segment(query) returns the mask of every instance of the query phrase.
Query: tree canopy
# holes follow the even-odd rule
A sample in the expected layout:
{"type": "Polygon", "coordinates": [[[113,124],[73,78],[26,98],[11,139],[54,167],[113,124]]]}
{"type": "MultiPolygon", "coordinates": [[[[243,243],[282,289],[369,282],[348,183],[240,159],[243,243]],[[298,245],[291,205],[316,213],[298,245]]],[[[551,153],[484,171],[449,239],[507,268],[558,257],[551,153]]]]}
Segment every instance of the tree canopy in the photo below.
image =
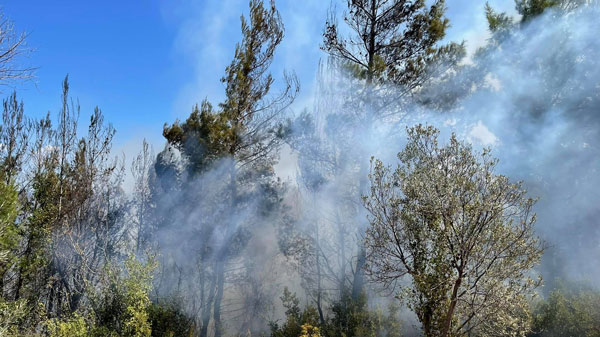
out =
{"type": "Polygon", "coordinates": [[[452,134],[448,144],[443,146],[438,143],[439,131],[432,127],[417,126],[408,130],[408,144],[398,155],[400,163],[393,171],[379,160],[374,160],[371,175],[371,192],[363,199],[370,214],[370,226],[367,231],[367,269],[373,278],[389,287],[397,286],[405,275],[413,285],[400,294],[400,299],[404,296],[419,318],[426,336],[453,336],[472,332],[485,335],[519,334],[528,331],[527,301],[538,282],[529,275],[531,268],[538,263],[542,253],[541,243],[534,233],[535,215],[532,211],[534,200],[527,197],[521,183],[511,183],[507,177],[494,173],[497,162],[486,149],[479,155],[475,154],[469,144],[460,141],[452,134]]]}

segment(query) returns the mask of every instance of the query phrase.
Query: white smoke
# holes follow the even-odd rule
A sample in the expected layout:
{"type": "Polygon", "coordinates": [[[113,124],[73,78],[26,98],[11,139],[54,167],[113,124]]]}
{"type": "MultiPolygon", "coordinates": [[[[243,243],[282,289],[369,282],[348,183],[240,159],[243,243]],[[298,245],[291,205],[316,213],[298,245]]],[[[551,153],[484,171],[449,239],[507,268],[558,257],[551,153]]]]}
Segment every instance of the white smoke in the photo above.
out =
{"type": "MultiPolygon", "coordinates": [[[[534,210],[538,213],[537,232],[550,245],[539,268],[550,287],[555,277],[570,280],[595,280],[600,278],[600,223],[600,174],[600,40],[596,37],[600,30],[600,8],[584,7],[565,16],[550,11],[505,37],[499,46],[489,45],[475,54],[469,64],[463,66],[451,80],[426,91],[431,100],[448,99],[448,103],[437,109],[403,100],[387,106],[386,118],[381,118],[348,102],[361,95],[361,85],[332,68],[322,73],[312,101],[305,114],[293,116],[291,149],[286,148],[276,169],[280,175],[294,179],[287,187],[286,202],[292,221],[286,223],[301,235],[293,243],[318,245],[321,256],[332,258],[324,283],[329,286],[327,294],[332,299],[337,291],[335,275],[349,275],[355,260],[359,232],[366,222],[360,199],[363,168],[372,155],[390,164],[395,163],[395,155],[404,148],[405,127],[420,123],[433,125],[441,129],[443,138],[454,132],[477,148],[492,147],[494,155],[500,159],[499,171],[515,180],[523,180],[531,195],[541,198],[534,210]],[[340,239],[340,231],[346,236],[340,239]]],[[[177,222],[177,230],[163,233],[162,254],[175,262],[184,277],[194,277],[186,283],[192,288],[197,280],[198,265],[193,259],[196,239],[203,236],[202,229],[213,226],[208,239],[216,245],[224,240],[219,223],[243,226],[253,219],[247,233],[251,238],[236,262],[253,271],[253,282],[273,283],[273,289],[255,295],[265,301],[263,309],[272,313],[279,303],[277,298],[286,282],[296,284],[303,275],[307,301],[313,300],[314,279],[310,277],[315,263],[301,266],[297,259],[284,259],[275,248],[282,237],[279,227],[286,219],[256,214],[261,208],[252,203],[245,204],[243,210],[228,213],[219,202],[224,167],[230,164],[224,164],[210,171],[185,191],[189,194],[169,196],[170,203],[165,209],[177,222]],[[297,266],[305,275],[296,274],[288,282],[290,266],[297,266]],[[199,201],[198,206],[179,208],[187,200],[199,201]]],[[[395,88],[381,88],[387,98],[402,90],[395,88]]],[[[226,297],[235,299],[241,289],[230,289],[226,297]]],[[[235,303],[234,308],[243,308],[244,303],[235,303]]],[[[303,257],[314,258],[310,250],[303,257]]],[[[164,282],[176,282],[177,276],[164,282]]]]}

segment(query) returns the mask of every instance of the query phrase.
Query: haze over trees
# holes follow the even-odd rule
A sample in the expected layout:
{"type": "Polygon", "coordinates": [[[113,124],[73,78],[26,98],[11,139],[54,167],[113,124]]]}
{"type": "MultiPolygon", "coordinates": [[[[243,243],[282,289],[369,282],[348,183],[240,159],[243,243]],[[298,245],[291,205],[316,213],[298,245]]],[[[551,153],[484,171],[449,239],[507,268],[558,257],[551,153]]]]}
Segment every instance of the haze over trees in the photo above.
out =
{"type": "MultiPolygon", "coordinates": [[[[467,58],[463,43],[443,43],[449,24],[445,1],[355,0],[344,2],[343,26],[332,12],[323,32],[324,61],[319,66],[314,102],[296,113],[291,110],[301,86],[293,72],[272,76],[270,68],[285,37],[284,23],[274,1],[250,0],[248,15],[241,18],[241,37],[221,80],[224,90],[223,102],[200,101],[185,120],[164,123],[164,148],[157,152],[144,140],[137,156],[129,160],[114,155],[113,144],[116,131],[98,107],[86,113],[70,95],[69,77],[63,79],[59,110],[37,119],[30,118],[16,91],[4,98],[0,136],[0,336],[193,336],[356,337],[445,336],[600,336],[600,289],[574,271],[597,272],[597,175],[600,104],[597,29],[598,2],[516,0],[517,19],[486,5],[480,13],[488,19],[489,42],[467,58]],[[290,160],[297,174],[283,180],[278,163],[290,160]],[[123,181],[128,174],[132,181],[132,190],[126,192],[123,181]]],[[[0,83],[30,78],[31,68],[21,67],[27,35],[17,34],[9,20],[0,24],[0,83]]]]}

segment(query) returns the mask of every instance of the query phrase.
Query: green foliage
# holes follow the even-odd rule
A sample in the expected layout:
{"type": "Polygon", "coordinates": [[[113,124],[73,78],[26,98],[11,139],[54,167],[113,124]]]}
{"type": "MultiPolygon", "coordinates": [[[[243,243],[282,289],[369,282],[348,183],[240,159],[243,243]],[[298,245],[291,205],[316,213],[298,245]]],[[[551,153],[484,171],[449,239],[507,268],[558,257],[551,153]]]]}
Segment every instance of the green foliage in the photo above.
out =
{"type": "MultiPolygon", "coordinates": [[[[269,102],[264,102],[273,82],[273,78],[268,72],[276,48],[283,40],[283,24],[273,2],[268,7],[261,1],[251,0],[250,5],[250,21],[242,17],[242,42],[237,44],[233,61],[226,69],[226,74],[221,81],[226,84],[226,100],[219,105],[221,111],[213,111],[213,107],[206,99],[198,110],[197,105],[186,121],[181,124],[177,122],[163,129],[163,134],[169,143],[177,147],[191,162],[191,167],[195,173],[201,172],[217,159],[227,155],[237,155],[243,141],[255,142],[260,140],[243,136],[248,130],[249,124],[261,114],[277,113],[290,102],[294,95],[292,89],[295,83],[292,79],[286,77],[287,87],[283,94],[269,102]]],[[[265,131],[269,128],[267,121],[263,120],[265,131]]]]}
{"type": "Polygon", "coordinates": [[[402,326],[398,316],[399,307],[393,302],[386,310],[379,308],[372,310],[368,308],[367,297],[363,292],[356,301],[354,300],[349,292],[345,292],[341,300],[334,303],[331,309],[332,315],[325,329],[325,335],[330,336],[361,337],[398,337],[402,335],[401,330],[402,326]]]}
{"type": "Polygon", "coordinates": [[[371,175],[371,193],[364,197],[365,205],[370,214],[366,240],[368,259],[367,269],[373,279],[388,287],[393,287],[407,275],[413,286],[405,288],[401,296],[415,312],[422,325],[425,336],[453,336],[470,332],[485,335],[493,333],[522,333],[528,330],[529,315],[527,302],[540,282],[529,272],[539,261],[544,248],[533,231],[536,217],[532,210],[535,200],[527,197],[521,182],[513,183],[507,177],[495,173],[497,161],[487,148],[480,153],[474,152],[470,144],[460,141],[453,134],[446,146],[438,143],[439,131],[433,127],[418,125],[408,130],[408,142],[404,150],[398,153],[399,163],[395,170],[374,159],[371,175]]]}
{"type": "Polygon", "coordinates": [[[568,289],[562,286],[550,292],[548,297],[538,302],[534,308],[532,331],[528,336],[535,337],[550,337],[569,336],[596,337],[600,336],[600,292],[596,290],[583,288],[577,289],[568,289]]]}
{"type": "Polygon", "coordinates": [[[490,6],[488,2],[486,2],[485,9],[485,13],[488,24],[489,30],[493,33],[495,33],[509,29],[513,23],[512,18],[505,13],[498,13],[490,6]]]}
{"type": "Polygon", "coordinates": [[[93,336],[98,337],[160,337],[193,336],[195,330],[192,319],[186,315],[178,305],[174,302],[159,304],[151,303],[148,296],[151,289],[151,278],[157,263],[152,259],[142,264],[133,257],[129,257],[124,263],[123,270],[113,265],[107,266],[102,275],[101,290],[97,292],[90,290],[93,294],[91,298],[93,312],[83,315],[75,314],[66,318],[49,320],[46,324],[51,337],[93,336]]]}
{"type": "Polygon", "coordinates": [[[281,299],[286,310],[286,321],[280,326],[276,323],[271,323],[271,336],[276,337],[316,336],[347,337],[401,337],[401,326],[398,314],[399,308],[396,304],[390,305],[385,311],[380,308],[371,311],[367,305],[367,297],[363,293],[357,301],[353,300],[351,294],[347,291],[342,299],[334,303],[330,309],[331,313],[323,326],[320,321],[318,312],[315,307],[309,306],[302,310],[299,305],[300,300],[286,288],[281,299]]]}
{"type": "Polygon", "coordinates": [[[152,274],[156,266],[155,260],[151,259],[145,263],[138,262],[133,256],[125,260],[123,270],[111,265],[107,266],[102,274],[101,290],[97,291],[90,289],[92,312],[81,314],[75,313],[64,318],[49,320],[46,324],[51,337],[77,337],[81,336],[108,337],[151,337],[151,325],[149,317],[150,301],[148,295],[151,289],[152,274]]]}
{"type": "Polygon", "coordinates": [[[16,256],[12,253],[18,242],[18,237],[17,228],[15,222],[18,213],[18,196],[14,187],[0,180],[0,275],[4,275],[6,269],[15,261],[16,256]]]}
{"type": "Polygon", "coordinates": [[[317,327],[313,326],[309,324],[305,324],[301,326],[301,333],[298,337],[321,337],[320,329],[317,327]]]}
{"type": "Polygon", "coordinates": [[[324,39],[322,49],[334,57],[338,58],[357,78],[364,79],[367,84],[378,83],[387,83],[399,85],[409,91],[415,89],[433,74],[430,70],[435,67],[445,68],[455,65],[457,60],[449,55],[462,55],[464,49],[462,45],[452,43],[441,48],[438,44],[444,37],[450,21],[444,16],[446,8],[443,0],[429,2],[423,1],[362,1],[348,1],[348,12],[344,17],[344,21],[351,32],[350,36],[342,36],[336,17],[331,17],[326,23],[323,35],[324,39]]]}
{"type": "Polygon", "coordinates": [[[385,78],[386,73],[388,65],[386,65],[385,60],[379,55],[375,54],[373,58],[372,65],[370,69],[366,68],[359,64],[352,62],[348,61],[343,64],[344,68],[354,77],[359,79],[366,80],[369,78],[369,74],[375,78],[381,79],[385,78]]]}
{"type": "Polygon", "coordinates": [[[124,336],[139,337],[145,337],[150,336],[151,330],[147,309],[150,304],[149,296],[148,295],[151,289],[151,284],[153,270],[157,267],[155,263],[149,263],[145,265],[138,264],[132,257],[125,264],[128,275],[124,281],[125,292],[126,316],[124,323],[124,336]]]}
{"type": "MultiPolygon", "coordinates": [[[[547,9],[555,9],[567,12],[576,8],[586,3],[586,1],[572,0],[515,0],[515,5],[517,12],[521,15],[520,22],[521,24],[525,24],[544,13],[547,9]]],[[[496,12],[486,1],[485,10],[486,18],[488,22],[488,26],[491,32],[496,34],[501,33],[506,33],[511,29],[515,27],[514,20],[505,13],[496,12]]]]}
{"type": "MultiPolygon", "coordinates": [[[[256,259],[255,254],[242,254],[252,233],[263,233],[251,215],[259,215],[261,221],[277,212],[283,198],[274,170],[282,134],[275,117],[292,102],[294,82],[287,77],[282,96],[269,96],[274,81],[268,70],[285,31],[273,1],[251,0],[248,20],[242,17],[242,39],[223,78],[226,99],[215,110],[206,99],[184,122],[165,126],[163,133],[169,144],[182,152],[190,178],[196,178],[224,158],[233,159],[224,192],[206,209],[198,211],[194,193],[182,193],[182,199],[164,194],[175,203],[164,203],[157,218],[167,215],[164,223],[180,224],[180,213],[198,220],[197,234],[182,247],[198,253],[198,274],[182,272],[179,277],[197,282],[191,275],[201,275],[201,286],[190,291],[190,302],[202,311],[191,318],[179,302],[152,303],[149,296],[155,262],[140,263],[133,257],[98,269],[113,257],[116,245],[111,244],[127,230],[118,211],[126,202],[113,200],[120,191],[118,167],[108,162],[114,129],[104,126],[100,109],[93,112],[87,138],[76,135],[79,107],[69,103],[67,79],[64,83],[63,104],[57,127],[53,129],[48,116],[31,127],[15,94],[5,101],[0,132],[0,315],[0,336],[32,336],[41,331],[52,337],[113,337],[192,336],[198,334],[195,320],[217,337],[224,334],[234,282],[255,282],[244,259],[256,259]],[[232,270],[233,265],[246,265],[246,271],[232,270]],[[223,234],[223,240],[216,240],[213,231],[223,234]],[[48,313],[35,308],[46,304],[48,313]],[[169,212],[174,205],[182,208],[169,212]]],[[[411,143],[398,157],[404,165],[394,172],[375,161],[371,199],[370,266],[374,276],[387,283],[409,274],[413,283],[405,299],[427,329],[427,336],[490,335],[522,335],[532,323],[532,337],[561,336],[600,336],[600,296],[597,291],[559,289],[535,305],[532,321],[527,301],[537,281],[526,277],[542,252],[531,232],[535,217],[529,213],[534,201],[526,198],[520,184],[510,184],[507,177],[494,174],[495,160],[485,151],[481,157],[474,156],[469,147],[452,137],[448,146],[438,147],[436,130],[429,128],[411,129],[411,143]],[[518,216],[511,217],[502,212],[508,208],[518,216]],[[484,218],[483,222],[463,220],[484,218]]],[[[349,39],[338,36],[337,23],[327,23],[324,49],[339,59],[357,78],[369,83],[393,83],[420,91],[435,65],[456,63],[464,52],[462,45],[439,46],[448,27],[444,1],[355,1],[348,1],[347,23],[356,34],[349,39]]],[[[364,292],[354,297],[347,293],[332,303],[329,290],[323,290],[319,273],[318,307],[308,304],[303,309],[297,296],[285,288],[282,298],[286,318],[282,324],[270,324],[273,337],[399,337],[401,333],[398,302],[385,309],[371,307],[364,292]]],[[[524,24],[551,8],[566,8],[566,3],[584,3],[578,0],[516,0],[524,24]]],[[[486,18],[493,34],[519,27],[512,19],[486,5],[486,18]]],[[[260,317],[271,303],[251,291],[259,287],[234,287],[243,295],[261,300],[249,316],[260,317]]],[[[310,190],[318,191],[326,179],[320,175],[310,181],[310,190]]],[[[345,116],[332,116],[332,121],[347,123],[345,116]]],[[[348,276],[344,270],[340,278],[345,285],[348,276]]],[[[356,275],[364,270],[357,260],[356,275]]],[[[211,189],[203,187],[198,195],[211,189]]],[[[347,207],[336,205],[343,213],[347,207]]]]}
{"type": "MultiPolygon", "coordinates": [[[[49,263],[48,249],[50,242],[50,236],[58,211],[58,206],[56,202],[59,189],[59,182],[58,177],[52,168],[47,167],[47,170],[36,174],[33,179],[33,197],[29,204],[31,214],[22,224],[22,234],[26,239],[24,251],[19,262],[19,277],[17,289],[19,296],[34,300],[39,297],[42,288],[47,285],[43,281],[39,276],[44,273],[49,263]]],[[[50,160],[46,165],[53,165],[54,161],[50,160]]]]}
{"type": "Polygon", "coordinates": [[[172,301],[167,302],[152,303],[148,309],[149,317],[152,329],[151,337],[165,337],[190,336],[196,334],[193,318],[185,313],[178,302],[172,301]]]}
{"type": "MultiPolygon", "coordinates": [[[[88,337],[90,334],[87,323],[83,317],[76,314],[72,317],[67,319],[59,320],[52,320],[48,322],[47,326],[51,337],[88,337]]],[[[109,335],[105,335],[106,337],[111,336],[109,335]]]]}
{"type": "MultiPolygon", "coordinates": [[[[285,87],[279,95],[269,95],[273,79],[269,71],[276,48],[283,39],[283,23],[273,1],[251,0],[249,4],[249,18],[242,17],[241,27],[242,39],[236,46],[234,58],[227,68],[222,81],[225,85],[225,99],[215,112],[206,100],[200,109],[196,108],[184,123],[177,123],[165,128],[163,133],[169,144],[179,150],[184,158],[188,175],[179,175],[179,167],[169,160],[170,148],[160,154],[155,168],[162,190],[156,189],[155,198],[173,200],[173,195],[160,195],[162,191],[169,191],[173,185],[179,186],[179,177],[195,179],[199,175],[214,168],[215,161],[222,165],[215,172],[221,176],[208,183],[226,182],[218,187],[211,188],[209,194],[214,194],[221,204],[205,210],[206,219],[212,218],[218,221],[198,221],[188,242],[199,254],[194,256],[202,267],[200,271],[194,270],[190,273],[199,272],[201,281],[191,286],[198,290],[198,300],[203,302],[198,314],[202,319],[200,335],[207,336],[209,327],[214,327],[216,337],[223,336],[225,325],[222,321],[221,310],[225,291],[226,265],[243,251],[250,239],[251,230],[250,226],[255,224],[254,217],[246,217],[248,205],[256,203],[256,216],[263,218],[277,212],[280,201],[280,181],[276,178],[273,167],[276,162],[277,151],[282,141],[280,124],[276,117],[287,108],[294,98],[298,87],[295,78],[285,76],[285,87]],[[213,231],[219,231],[226,238],[221,242],[211,242],[213,231]],[[205,282],[209,275],[215,276],[210,282],[205,282]],[[230,219],[245,219],[234,224],[230,219]],[[197,234],[201,235],[200,239],[191,238],[197,234]],[[238,212],[244,212],[243,216],[237,217],[238,212]]],[[[182,186],[180,195],[186,195],[186,200],[174,206],[180,207],[177,213],[167,210],[161,213],[160,226],[171,226],[179,223],[168,216],[172,213],[188,214],[198,211],[198,202],[211,199],[194,188],[182,186]]],[[[259,320],[259,313],[250,312],[247,316],[259,320]]],[[[193,186],[199,186],[195,180],[193,186]]]]}
{"type": "Polygon", "coordinates": [[[16,337],[21,335],[21,324],[25,317],[27,313],[27,306],[26,301],[22,300],[11,302],[5,301],[0,298],[0,336],[7,337],[16,337]]]}
{"type": "MultiPolygon", "coordinates": [[[[26,157],[28,145],[27,139],[29,135],[30,124],[24,113],[23,102],[18,102],[16,92],[13,92],[7,99],[3,100],[3,107],[2,116],[0,124],[0,144],[3,144],[0,148],[0,175],[3,181],[8,184],[12,182],[18,177],[21,172],[23,162],[26,157]]],[[[1,31],[0,38],[7,32],[1,31]]],[[[0,45],[5,42],[0,39],[0,45]]],[[[5,20],[2,25],[6,24],[5,20]]]]}
{"type": "Polygon", "coordinates": [[[377,326],[376,335],[378,337],[402,337],[402,323],[399,317],[400,306],[395,302],[393,301],[388,305],[387,310],[377,309],[374,315],[373,319],[375,322],[375,326],[377,326]]]}
{"type": "Polygon", "coordinates": [[[189,170],[193,173],[197,173],[205,171],[212,163],[227,153],[231,142],[232,132],[224,115],[215,113],[210,103],[207,100],[203,101],[200,110],[197,105],[185,122],[181,124],[177,122],[169,127],[165,126],[163,131],[163,135],[169,143],[175,146],[189,159],[190,163],[189,170]]]}
{"type": "Polygon", "coordinates": [[[113,266],[107,266],[103,274],[102,287],[99,293],[92,296],[92,305],[94,312],[94,329],[114,333],[122,337],[151,337],[151,324],[149,314],[149,308],[151,304],[149,297],[153,272],[156,267],[156,261],[150,258],[146,263],[141,263],[132,256],[125,261],[123,271],[113,266]]]}
{"type": "Polygon", "coordinates": [[[367,309],[367,298],[363,291],[357,300],[354,300],[347,290],[340,301],[334,303],[332,308],[333,316],[330,321],[327,328],[327,335],[336,336],[374,336],[376,328],[371,314],[367,309]]]}
{"type": "Polygon", "coordinates": [[[250,0],[250,23],[242,16],[241,29],[243,38],[241,43],[237,44],[233,61],[226,69],[226,75],[222,78],[222,82],[226,83],[226,101],[220,106],[228,114],[230,119],[240,122],[247,118],[253,117],[244,115],[252,111],[256,105],[268,92],[273,82],[272,76],[265,73],[271,62],[276,48],[283,38],[283,29],[280,16],[276,10],[273,2],[271,2],[271,8],[265,7],[262,1],[250,0]]]}
{"type": "Polygon", "coordinates": [[[290,104],[297,92],[298,87],[295,78],[285,77],[286,87],[279,96],[266,100],[274,80],[268,70],[273,59],[276,47],[281,43],[284,31],[280,16],[272,0],[268,7],[261,0],[251,0],[250,5],[250,14],[249,21],[242,16],[242,41],[236,45],[234,58],[221,81],[226,84],[225,101],[219,105],[220,111],[214,111],[212,106],[206,99],[198,110],[197,105],[184,123],[175,122],[172,126],[164,126],[163,135],[169,143],[179,149],[190,162],[190,168],[193,174],[203,172],[217,160],[226,156],[240,157],[245,160],[251,157],[260,156],[276,147],[278,125],[272,125],[272,118],[290,104]],[[252,129],[252,122],[258,122],[260,129],[252,129]]]}
{"type": "MultiPolygon", "coordinates": [[[[15,222],[18,214],[18,195],[13,185],[4,183],[4,179],[0,179],[0,278],[3,278],[6,271],[19,261],[15,250],[17,246],[19,238],[17,227],[15,222]]],[[[0,336],[18,336],[22,331],[22,324],[27,315],[30,311],[26,301],[22,299],[18,299],[15,301],[7,301],[0,291],[0,336]]],[[[0,285],[0,290],[4,289],[0,285]]]]}
{"type": "Polygon", "coordinates": [[[276,322],[271,323],[271,336],[276,337],[295,337],[300,336],[303,332],[303,326],[305,325],[315,327],[319,325],[319,317],[317,311],[314,307],[310,306],[303,310],[302,311],[299,305],[300,301],[297,297],[295,293],[290,292],[286,286],[281,300],[285,309],[286,319],[285,323],[280,326],[276,322]]]}
{"type": "Polygon", "coordinates": [[[562,2],[559,0],[515,0],[517,12],[522,15],[522,20],[521,22],[525,23],[534,18],[542,14],[546,9],[550,8],[555,7],[562,2]]]}

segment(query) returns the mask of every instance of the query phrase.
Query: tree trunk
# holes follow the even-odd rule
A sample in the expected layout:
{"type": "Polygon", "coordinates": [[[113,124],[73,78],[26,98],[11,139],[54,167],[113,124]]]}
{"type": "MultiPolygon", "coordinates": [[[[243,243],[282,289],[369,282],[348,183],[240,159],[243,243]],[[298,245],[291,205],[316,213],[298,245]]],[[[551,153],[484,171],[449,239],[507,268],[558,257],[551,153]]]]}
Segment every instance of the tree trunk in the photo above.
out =
{"type": "Polygon", "coordinates": [[[48,296],[47,310],[47,314],[52,314],[54,313],[54,309],[55,291],[55,286],[53,285],[51,285],[48,296]]]}
{"type": "MultiPolygon", "coordinates": [[[[358,254],[356,262],[353,282],[352,287],[352,300],[357,301],[363,291],[364,285],[364,270],[366,262],[366,248],[362,239],[365,229],[359,222],[359,231],[358,236],[360,240],[358,244],[358,254]]],[[[367,189],[368,181],[367,179],[369,167],[361,154],[360,159],[360,175],[359,194],[365,193],[367,189]]],[[[359,219],[366,219],[366,215],[364,211],[364,206],[359,209],[359,219]]],[[[366,124],[369,129],[371,119],[367,118],[368,123],[366,124]]],[[[368,111],[367,115],[371,113],[368,111]]]]}
{"type": "MultiPolygon", "coordinates": [[[[206,297],[205,282],[206,284],[205,277],[205,270],[201,271],[199,276],[200,300],[200,317],[204,317],[205,311],[206,297]]],[[[199,323],[199,326],[202,326],[202,319],[199,323]]],[[[194,300],[194,309],[196,309],[196,304],[194,300]]],[[[198,322],[198,317],[196,317],[194,321],[198,322]]]]}
{"type": "Polygon", "coordinates": [[[341,267],[338,278],[339,286],[339,295],[340,303],[344,303],[343,299],[346,291],[346,242],[345,229],[339,216],[339,212],[336,212],[336,220],[338,228],[338,240],[340,247],[340,255],[339,262],[341,267]]]}
{"type": "MultiPolygon", "coordinates": [[[[21,289],[23,286],[23,277],[24,267],[22,263],[20,263],[18,268],[16,277],[17,277],[15,288],[14,299],[15,300],[19,299],[21,295],[21,289]]],[[[32,252],[31,243],[33,239],[33,234],[31,229],[27,237],[25,249],[23,256],[23,259],[28,262],[27,265],[30,265],[30,256],[32,252]]]]}
{"type": "Polygon", "coordinates": [[[223,337],[223,326],[221,318],[221,303],[223,298],[224,290],[225,268],[224,269],[225,261],[222,260],[218,261],[217,272],[217,281],[216,296],[215,298],[213,312],[215,328],[215,337],[223,337]]]}
{"type": "Polygon", "coordinates": [[[316,256],[317,278],[317,307],[319,315],[320,322],[323,327],[325,325],[325,321],[323,312],[322,307],[322,303],[321,294],[322,290],[321,285],[321,269],[320,262],[319,235],[319,228],[317,223],[316,226],[316,248],[317,246],[316,252],[316,256]]]}
{"type": "MultiPolygon", "coordinates": [[[[223,326],[221,316],[221,303],[224,295],[225,275],[225,266],[229,257],[229,242],[224,242],[222,247],[221,247],[217,257],[217,267],[216,271],[217,275],[217,280],[216,295],[214,303],[213,312],[215,327],[215,337],[223,337],[223,326]]],[[[233,160],[230,170],[230,209],[235,210],[237,206],[236,204],[237,198],[237,189],[236,180],[237,174],[235,164],[235,160],[233,160]]],[[[225,235],[225,239],[229,239],[231,237],[234,224],[226,222],[225,235]]],[[[232,148],[231,152],[232,156],[236,153],[232,148]]]]}
{"type": "Polygon", "coordinates": [[[448,337],[450,332],[452,319],[453,317],[457,302],[457,297],[460,286],[462,282],[462,272],[460,272],[458,277],[454,285],[450,305],[448,309],[442,329],[441,333],[441,337],[448,337]]]}
{"type": "MultiPolygon", "coordinates": [[[[367,79],[366,83],[368,88],[368,93],[370,93],[370,88],[372,84],[374,75],[374,65],[376,48],[375,41],[377,34],[376,28],[377,20],[377,0],[371,0],[371,17],[368,46],[368,60],[367,79]]],[[[362,240],[359,244],[359,253],[357,257],[356,266],[353,283],[352,294],[352,300],[357,301],[363,290],[364,284],[364,267],[366,263],[366,251],[362,240]]],[[[361,162],[360,169],[360,186],[359,193],[363,193],[366,189],[366,178],[368,174],[368,169],[365,163],[361,162]]],[[[370,102],[371,98],[366,96],[367,120],[371,119],[369,115],[373,113],[372,111],[370,102]]],[[[368,123],[366,127],[370,127],[370,123],[368,123]]]]}
{"type": "Polygon", "coordinates": [[[203,306],[202,313],[202,325],[200,333],[200,337],[208,337],[208,327],[210,322],[211,310],[211,306],[213,302],[215,294],[216,278],[216,274],[215,272],[211,280],[208,292],[208,302],[200,304],[203,306]]]}
{"type": "Polygon", "coordinates": [[[364,267],[366,263],[366,251],[362,242],[359,245],[359,253],[356,264],[356,269],[354,275],[352,291],[352,298],[355,302],[358,300],[363,291],[364,285],[364,267]]]}
{"type": "Polygon", "coordinates": [[[432,314],[431,310],[427,310],[427,311],[424,315],[422,322],[422,324],[424,335],[426,337],[436,337],[432,335],[431,328],[432,314]]]}
{"type": "Polygon", "coordinates": [[[371,18],[369,35],[368,48],[367,52],[368,54],[367,84],[369,87],[372,83],[374,75],[374,68],[375,46],[375,39],[377,34],[376,29],[377,19],[376,21],[377,13],[377,0],[371,0],[371,18]]]}

